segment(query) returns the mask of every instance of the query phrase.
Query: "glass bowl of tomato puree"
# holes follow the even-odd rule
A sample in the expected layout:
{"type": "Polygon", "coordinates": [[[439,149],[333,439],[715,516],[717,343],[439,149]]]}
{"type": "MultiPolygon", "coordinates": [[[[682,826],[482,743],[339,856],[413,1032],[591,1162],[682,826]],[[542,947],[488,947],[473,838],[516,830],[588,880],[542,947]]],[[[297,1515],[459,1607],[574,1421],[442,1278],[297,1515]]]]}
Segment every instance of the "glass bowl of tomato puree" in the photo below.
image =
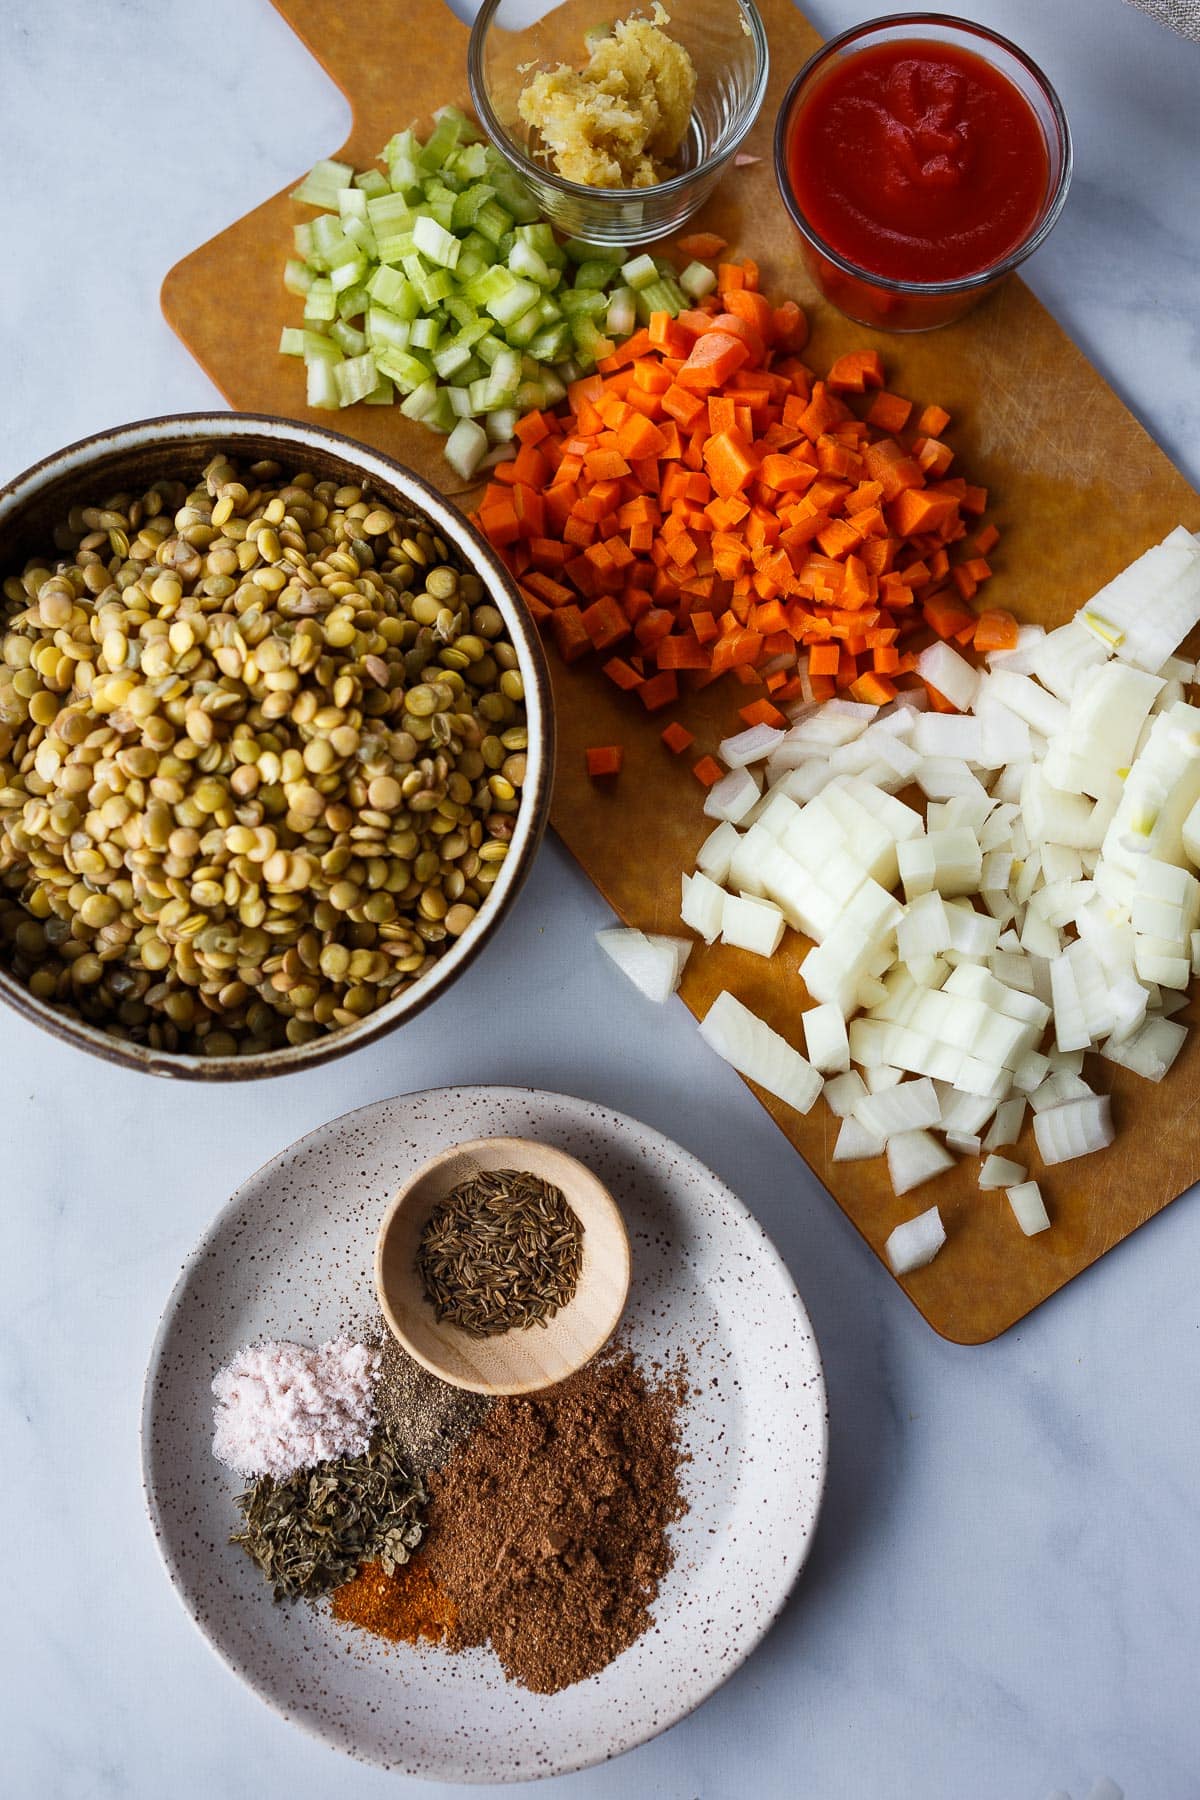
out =
{"type": "Polygon", "coordinates": [[[799,71],[780,108],[775,135],[776,175],[784,201],[800,234],[805,264],[820,292],[839,310],[861,323],[892,332],[925,331],[954,321],[974,306],[1044,242],[1065,204],[1072,164],[1070,129],[1057,93],[1036,64],[1012,42],[966,19],[912,12],[867,21],[831,40],[799,71]]]}

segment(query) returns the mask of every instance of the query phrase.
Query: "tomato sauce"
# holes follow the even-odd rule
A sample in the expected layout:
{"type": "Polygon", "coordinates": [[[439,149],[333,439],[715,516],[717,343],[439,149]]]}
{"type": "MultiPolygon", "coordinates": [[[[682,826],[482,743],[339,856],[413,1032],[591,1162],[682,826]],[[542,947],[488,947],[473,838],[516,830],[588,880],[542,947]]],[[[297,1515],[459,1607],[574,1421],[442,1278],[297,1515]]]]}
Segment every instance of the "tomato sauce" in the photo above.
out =
{"type": "Polygon", "coordinates": [[[1001,261],[1027,238],[1047,200],[1050,170],[1047,146],[1034,109],[1011,80],[980,56],[954,45],[909,39],[870,46],[837,60],[797,111],[788,146],[788,171],[799,209],[829,247],[864,270],[889,281],[942,282],[977,275],[1001,261]]]}

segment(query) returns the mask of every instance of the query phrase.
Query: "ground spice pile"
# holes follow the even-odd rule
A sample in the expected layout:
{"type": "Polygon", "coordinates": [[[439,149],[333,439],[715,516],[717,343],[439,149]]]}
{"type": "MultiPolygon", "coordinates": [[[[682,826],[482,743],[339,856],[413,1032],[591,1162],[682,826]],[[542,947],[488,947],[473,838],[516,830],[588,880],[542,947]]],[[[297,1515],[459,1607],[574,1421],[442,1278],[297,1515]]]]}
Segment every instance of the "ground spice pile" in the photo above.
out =
{"type": "Polygon", "coordinates": [[[379,1562],[364,1563],[356,1577],[336,1590],[332,1599],[332,1616],[340,1622],[350,1624],[390,1640],[416,1643],[421,1640],[441,1643],[458,1625],[457,1607],[433,1582],[422,1558],[417,1558],[388,1574],[379,1562]]]}
{"type": "Polygon", "coordinates": [[[404,1448],[411,1465],[420,1474],[441,1468],[453,1451],[470,1435],[491,1406],[489,1398],[451,1386],[436,1377],[406,1353],[389,1332],[381,1343],[381,1366],[374,1398],[379,1421],[404,1448]]]}
{"type": "Polygon", "coordinates": [[[421,1570],[457,1605],[458,1618],[446,1641],[454,1649],[490,1642],[509,1677],[534,1692],[553,1693],[601,1670],[648,1629],[660,1581],[674,1560],[666,1528],[688,1510],[679,1485],[679,1410],[687,1388],[682,1372],[650,1379],[628,1351],[615,1351],[541,1395],[499,1399],[466,1443],[430,1482],[427,1546],[420,1559],[421,1570]]]}

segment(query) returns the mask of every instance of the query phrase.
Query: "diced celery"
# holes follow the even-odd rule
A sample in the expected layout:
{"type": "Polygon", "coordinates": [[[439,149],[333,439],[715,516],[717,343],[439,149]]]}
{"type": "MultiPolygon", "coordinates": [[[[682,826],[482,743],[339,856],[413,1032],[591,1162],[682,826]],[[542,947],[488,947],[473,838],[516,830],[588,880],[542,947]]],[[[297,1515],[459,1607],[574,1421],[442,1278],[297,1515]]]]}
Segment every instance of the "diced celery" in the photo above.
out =
{"type": "Polygon", "coordinates": [[[577,354],[596,362],[611,354],[615,348],[612,340],[607,338],[591,318],[577,317],[570,321],[571,335],[577,354]]]}
{"type": "Polygon", "coordinates": [[[542,329],[530,342],[528,348],[531,355],[541,363],[552,363],[558,360],[566,351],[571,342],[569,326],[564,320],[542,329]]]}
{"type": "Polygon", "coordinates": [[[418,215],[412,227],[413,237],[417,248],[426,259],[443,269],[453,269],[458,261],[461,247],[458,239],[434,219],[425,215],[418,215]]]}
{"type": "Polygon", "coordinates": [[[461,145],[453,160],[453,164],[456,174],[466,182],[480,182],[487,174],[488,166],[486,146],[481,142],[461,145]]]}
{"type": "Polygon", "coordinates": [[[421,307],[420,295],[415,287],[404,275],[394,268],[380,266],[367,285],[367,290],[373,300],[399,318],[411,321],[420,315],[421,307]]]}
{"type": "Polygon", "coordinates": [[[495,196],[495,189],[489,183],[475,182],[463,190],[455,199],[452,222],[454,230],[467,232],[473,229],[480,210],[495,196]]]}
{"type": "Polygon", "coordinates": [[[306,400],[309,407],[322,410],[335,410],[340,406],[336,378],[337,364],[327,359],[314,359],[306,364],[307,383],[306,390],[306,400]]]}
{"type": "Polygon", "coordinates": [[[467,122],[461,112],[448,106],[441,113],[430,136],[420,153],[420,162],[427,171],[439,170],[458,145],[462,131],[467,122]]]}
{"type": "Polygon", "coordinates": [[[361,255],[374,262],[378,262],[378,243],[368,217],[346,219],[344,227],[347,238],[356,245],[361,255]]]}
{"type": "Polygon", "coordinates": [[[426,309],[431,311],[456,292],[456,283],[451,272],[444,269],[435,269],[425,273],[418,279],[416,284],[426,309]]]}
{"type": "Polygon", "coordinates": [[[446,459],[464,481],[472,479],[488,449],[488,434],[471,419],[461,419],[448,438],[444,452],[446,459]]]}
{"type": "Polygon", "coordinates": [[[450,385],[443,390],[447,396],[452,409],[457,417],[469,417],[472,413],[469,388],[450,385]]]}
{"type": "Polygon", "coordinates": [[[360,187],[353,185],[340,191],[338,195],[338,212],[344,228],[349,220],[354,219],[363,220],[367,219],[367,196],[360,187]]]}
{"type": "Polygon", "coordinates": [[[540,219],[540,210],[537,202],[521,178],[498,156],[496,162],[492,167],[488,178],[496,188],[499,201],[517,223],[533,223],[540,219]]]}
{"type": "Polygon", "coordinates": [[[642,324],[647,323],[654,313],[665,312],[675,318],[681,309],[681,304],[674,291],[659,278],[637,292],[637,312],[642,324]]]}
{"type": "Polygon", "coordinates": [[[293,248],[298,259],[311,265],[313,258],[313,238],[311,222],[297,223],[293,228],[293,248]]]}
{"type": "Polygon", "coordinates": [[[542,376],[543,386],[546,396],[545,405],[550,408],[556,405],[566,397],[568,379],[574,380],[574,374],[568,377],[566,373],[568,365],[561,362],[555,369],[544,368],[542,376]]]}
{"type": "Polygon", "coordinates": [[[414,215],[404,196],[398,193],[389,192],[368,200],[368,217],[378,242],[382,243],[412,229],[414,215]]]}
{"type": "Polygon", "coordinates": [[[493,398],[493,388],[490,373],[489,375],[471,382],[468,389],[471,413],[476,414],[485,414],[496,402],[493,398]]]}
{"type": "Polygon", "coordinates": [[[330,322],[337,316],[336,299],[327,276],[314,279],[305,298],[304,317],[306,323],[319,323],[330,322]]]}
{"type": "Polygon", "coordinates": [[[596,318],[607,312],[607,300],[605,295],[597,290],[576,288],[562,291],[557,298],[563,314],[570,320],[579,317],[596,318]]]}
{"type": "Polygon", "coordinates": [[[352,262],[344,262],[333,268],[330,274],[330,284],[335,295],[353,287],[361,285],[367,271],[366,259],[359,259],[352,262]]]}
{"type": "Polygon", "coordinates": [[[513,228],[513,216],[499,203],[498,199],[493,198],[488,200],[478,211],[474,223],[475,231],[493,245],[498,247],[506,234],[513,228]]]}
{"type": "Polygon", "coordinates": [[[424,182],[420,204],[420,215],[434,221],[444,229],[449,230],[452,224],[454,207],[457,196],[457,192],[440,182],[424,182]]]}
{"type": "Polygon", "coordinates": [[[639,291],[659,280],[659,272],[652,258],[645,253],[626,262],[622,267],[621,273],[626,284],[639,291]]]}
{"type": "Polygon", "coordinates": [[[471,352],[468,346],[453,342],[435,351],[433,358],[433,366],[440,379],[447,381],[464,369],[471,360],[471,352]]]}
{"type": "Polygon", "coordinates": [[[448,388],[439,388],[435,404],[425,421],[430,428],[444,435],[450,434],[459,420],[450,403],[448,388]]]}
{"type": "Polygon", "coordinates": [[[540,299],[540,290],[534,283],[510,276],[511,286],[508,291],[485,303],[485,308],[501,327],[508,328],[540,299]]]}
{"type": "Polygon", "coordinates": [[[637,327],[637,291],[630,287],[622,286],[615,290],[609,300],[606,317],[606,329],[612,337],[621,339],[631,336],[637,327]]]}
{"type": "Polygon", "coordinates": [[[431,367],[409,351],[389,350],[377,352],[375,359],[379,372],[390,378],[404,393],[408,394],[431,379],[431,367]]]}
{"type": "Polygon", "coordinates": [[[312,244],[315,257],[324,269],[331,270],[359,258],[359,250],[355,243],[345,236],[340,219],[331,213],[323,213],[312,221],[312,244]]]}
{"type": "Polygon", "coordinates": [[[367,340],[364,332],[339,319],[331,328],[330,336],[348,358],[362,357],[367,349],[367,340]]]}
{"type": "Polygon", "coordinates": [[[429,379],[413,389],[401,404],[401,412],[408,418],[418,421],[425,421],[436,405],[438,398],[438,389],[435,380],[429,379]]]}
{"type": "Polygon", "coordinates": [[[539,314],[539,308],[535,306],[525,311],[514,323],[506,328],[505,335],[509,344],[521,348],[526,347],[544,326],[539,314]]]}
{"type": "Polygon", "coordinates": [[[334,377],[339,406],[346,407],[365,399],[378,385],[378,373],[374,359],[369,353],[346,359],[333,367],[334,377]]]}
{"type": "Polygon", "coordinates": [[[364,315],[369,305],[369,296],[365,286],[357,285],[342,291],[337,297],[337,308],[339,319],[350,320],[364,315]]]}
{"type": "Polygon", "coordinates": [[[290,327],[284,327],[281,333],[279,348],[280,354],[303,358],[306,332],[300,328],[290,327]]]}
{"type": "Polygon", "coordinates": [[[410,342],[413,323],[398,317],[385,308],[372,306],[367,314],[366,327],[367,342],[375,349],[407,350],[410,342]]]}
{"type": "Polygon", "coordinates": [[[494,444],[508,444],[512,440],[520,414],[516,408],[501,408],[487,414],[484,420],[484,425],[490,442],[494,444]]]}
{"type": "Polygon", "coordinates": [[[465,283],[470,282],[484,272],[489,265],[490,259],[464,245],[456,272],[460,280],[465,283]]]}
{"type": "Polygon", "coordinates": [[[388,181],[381,171],[376,169],[369,169],[356,175],[354,179],[355,186],[361,189],[370,199],[390,191],[388,181]]]}
{"type": "Polygon", "coordinates": [[[684,270],[679,278],[679,286],[690,299],[697,301],[716,290],[718,278],[714,270],[701,262],[693,261],[684,270]]]}
{"type": "Polygon", "coordinates": [[[515,397],[516,409],[520,416],[534,410],[540,410],[546,406],[545,386],[540,380],[529,379],[522,382],[518,389],[515,397]]]}
{"type": "Polygon", "coordinates": [[[529,279],[542,288],[555,287],[558,279],[558,272],[551,269],[535,247],[518,239],[508,258],[508,268],[517,276],[529,279]]]}
{"type": "Polygon", "coordinates": [[[410,328],[409,344],[414,349],[434,351],[437,347],[440,336],[440,328],[435,317],[427,315],[414,321],[410,328]]]}
{"type": "Polygon", "coordinates": [[[331,159],[325,159],[317,162],[297,188],[292,191],[292,198],[303,203],[324,208],[336,208],[338,193],[351,184],[354,173],[352,165],[341,163],[331,159]]]}
{"type": "Polygon", "coordinates": [[[562,247],[566,256],[572,261],[579,264],[595,260],[608,262],[615,268],[622,260],[620,251],[606,246],[598,246],[576,238],[567,239],[562,247]]]}
{"type": "Polygon", "coordinates": [[[501,338],[494,333],[490,331],[473,346],[476,357],[490,369],[497,357],[503,353],[507,347],[501,338]]]}
{"type": "Polygon", "coordinates": [[[375,388],[363,398],[366,405],[390,405],[394,403],[395,396],[393,383],[385,376],[379,378],[375,388]]]}
{"type": "Polygon", "coordinates": [[[588,261],[579,265],[575,277],[574,285],[575,289],[603,290],[607,287],[613,272],[611,264],[595,261],[588,261]]]}
{"type": "Polygon", "coordinates": [[[313,273],[306,264],[298,259],[293,258],[288,260],[285,266],[284,285],[291,294],[303,296],[307,293],[314,278],[313,273]]]}
{"type": "Polygon", "coordinates": [[[342,352],[340,348],[332,338],[319,331],[304,330],[302,334],[303,340],[302,353],[306,363],[317,360],[324,360],[334,362],[341,360],[342,352]]]}

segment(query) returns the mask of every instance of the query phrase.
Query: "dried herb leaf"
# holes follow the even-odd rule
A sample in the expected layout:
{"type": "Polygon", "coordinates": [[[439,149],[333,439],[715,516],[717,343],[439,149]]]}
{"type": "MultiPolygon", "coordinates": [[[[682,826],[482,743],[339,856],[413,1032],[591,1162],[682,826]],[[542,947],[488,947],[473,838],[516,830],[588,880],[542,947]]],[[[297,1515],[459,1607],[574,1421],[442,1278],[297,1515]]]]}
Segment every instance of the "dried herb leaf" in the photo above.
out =
{"type": "Polygon", "coordinates": [[[352,1578],[363,1561],[378,1560],[389,1574],[406,1561],[423,1537],[422,1513],[428,1497],[422,1480],[414,1474],[400,1448],[386,1432],[378,1432],[364,1455],[325,1462],[282,1481],[264,1475],[237,1498],[245,1527],[229,1540],[242,1546],[273,1586],[275,1598],[316,1596],[352,1578]]]}

